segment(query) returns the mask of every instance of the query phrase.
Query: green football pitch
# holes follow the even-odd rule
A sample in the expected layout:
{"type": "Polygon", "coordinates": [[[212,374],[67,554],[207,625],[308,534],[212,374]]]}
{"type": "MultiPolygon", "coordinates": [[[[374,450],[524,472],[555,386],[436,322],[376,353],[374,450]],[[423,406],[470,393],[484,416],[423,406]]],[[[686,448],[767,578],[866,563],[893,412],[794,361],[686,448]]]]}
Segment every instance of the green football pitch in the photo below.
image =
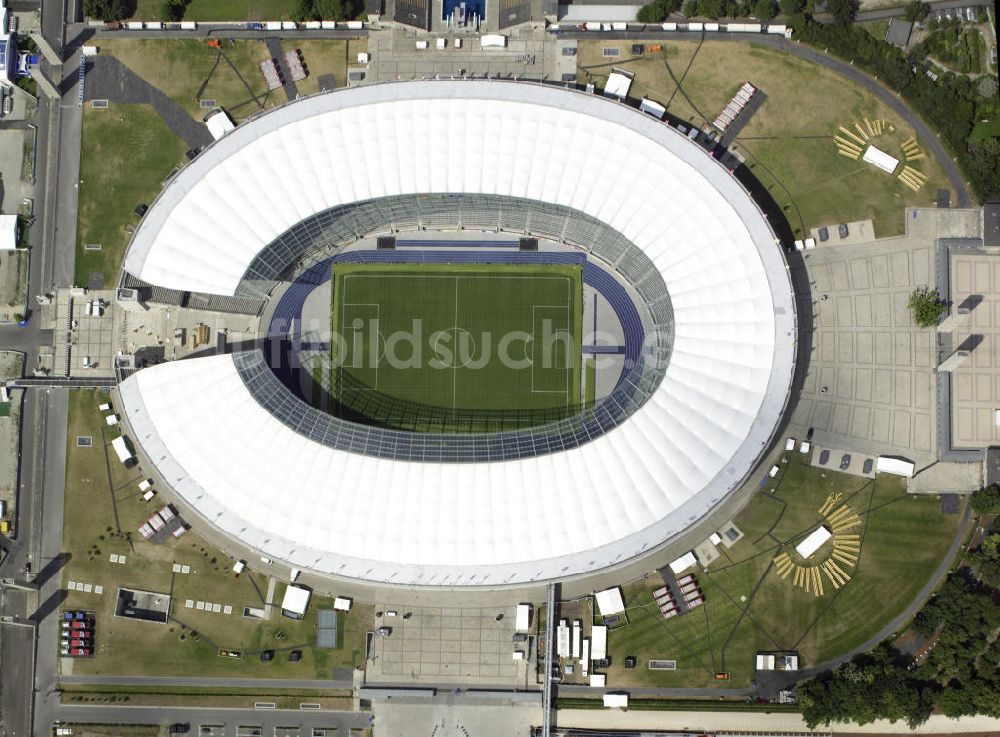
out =
{"type": "Polygon", "coordinates": [[[571,413],[581,406],[582,270],[576,265],[338,264],[333,269],[332,331],[333,393],[342,405],[364,414],[365,408],[398,406],[412,413],[414,406],[445,417],[495,414],[510,417],[524,416],[523,424],[531,424],[531,418],[571,413]]]}

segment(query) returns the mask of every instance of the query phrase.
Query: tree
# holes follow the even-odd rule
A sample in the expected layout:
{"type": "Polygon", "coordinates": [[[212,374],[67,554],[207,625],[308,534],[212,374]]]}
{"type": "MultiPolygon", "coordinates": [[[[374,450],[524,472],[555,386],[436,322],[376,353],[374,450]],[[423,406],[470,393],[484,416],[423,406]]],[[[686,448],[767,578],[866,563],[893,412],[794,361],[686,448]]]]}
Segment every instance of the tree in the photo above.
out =
{"type": "Polygon", "coordinates": [[[947,305],[940,298],[936,289],[928,287],[919,287],[910,295],[908,306],[912,313],[915,323],[921,327],[932,327],[937,325],[942,317],[947,311],[947,305]]]}
{"type": "Polygon", "coordinates": [[[858,0],[828,0],[827,5],[827,9],[833,17],[834,21],[841,26],[848,26],[854,21],[858,8],[858,0]]]}
{"type": "Polygon", "coordinates": [[[175,22],[182,19],[186,8],[187,0],[163,0],[160,10],[160,14],[161,20],[168,22],[175,22]]]}
{"type": "Polygon", "coordinates": [[[314,0],[314,6],[316,14],[320,20],[349,20],[355,18],[358,12],[353,0],[314,0]]]}
{"type": "Polygon", "coordinates": [[[905,17],[907,21],[915,22],[924,20],[930,13],[930,6],[926,3],[919,0],[911,0],[906,7],[905,17]]]}
{"type": "Polygon", "coordinates": [[[134,5],[128,0],[84,0],[83,5],[83,11],[85,16],[96,19],[108,21],[117,21],[131,16],[134,11],[134,5]]]}
{"type": "Polygon", "coordinates": [[[771,20],[775,14],[775,5],[773,0],[758,0],[754,6],[754,14],[758,20],[765,21],[765,22],[771,20]]]}
{"type": "Polygon", "coordinates": [[[971,500],[971,504],[975,512],[981,515],[1000,514],[1000,487],[994,484],[975,492],[972,496],[971,500]]]}
{"type": "Polygon", "coordinates": [[[781,12],[784,16],[789,17],[799,14],[804,10],[806,4],[804,0],[780,0],[779,4],[781,12]]]}
{"type": "Polygon", "coordinates": [[[871,652],[859,655],[835,670],[803,684],[798,688],[799,702],[803,716],[810,728],[836,721],[854,721],[860,724],[867,724],[877,719],[904,720],[912,728],[926,721],[933,708],[933,691],[930,684],[896,665],[894,649],[884,643],[871,652]]]}
{"type": "Polygon", "coordinates": [[[317,19],[316,12],[314,8],[313,0],[295,0],[290,14],[293,21],[300,23],[317,19]]]}
{"type": "Polygon", "coordinates": [[[694,17],[698,12],[698,4],[697,0],[685,0],[683,7],[683,14],[688,18],[694,17]]]}
{"type": "Polygon", "coordinates": [[[663,20],[667,15],[663,12],[663,5],[662,0],[653,0],[653,1],[641,7],[637,13],[636,20],[641,23],[648,24],[657,23],[663,20]]]}
{"type": "Polygon", "coordinates": [[[700,16],[713,19],[716,19],[722,16],[724,10],[725,4],[724,0],[697,0],[697,14],[700,16]]]}

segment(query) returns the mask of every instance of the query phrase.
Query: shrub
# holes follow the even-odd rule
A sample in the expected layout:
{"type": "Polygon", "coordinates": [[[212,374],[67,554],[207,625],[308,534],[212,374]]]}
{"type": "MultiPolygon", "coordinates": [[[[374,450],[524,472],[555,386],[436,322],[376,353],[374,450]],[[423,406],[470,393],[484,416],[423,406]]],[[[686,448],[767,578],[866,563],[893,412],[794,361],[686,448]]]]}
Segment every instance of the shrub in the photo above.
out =
{"type": "Polygon", "coordinates": [[[921,327],[932,327],[938,324],[941,318],[947,310],[947,306],[940,298],[936,290],[929,287],[921,287],[914,290],[909,299],[908,306],[912,313],[916,324],[921,327]]]}
{"type": "Polygon", "coordinates": [[[977,491],[973,494],[971,500],[971,505],[975,512],[982,515],[996,514],[1000,513],[1000,488],[995,484],[977,491]]]}

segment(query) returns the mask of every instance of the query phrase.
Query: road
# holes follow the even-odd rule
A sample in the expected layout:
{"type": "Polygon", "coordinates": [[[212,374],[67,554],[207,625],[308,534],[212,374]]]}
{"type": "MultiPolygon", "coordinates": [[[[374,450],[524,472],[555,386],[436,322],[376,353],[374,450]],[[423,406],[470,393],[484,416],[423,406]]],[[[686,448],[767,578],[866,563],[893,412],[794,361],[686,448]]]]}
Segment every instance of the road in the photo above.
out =
{"type": "MultiPolygon", "coordinates": [[[[906,7],[899,7],[860,12],[856,14],[855,22],[864,22],[906,16],[906,7]]],[[[942,1],[928,3],[932,11],[971,7],[988,7],[993,5],[989,0],[942,0],[942,1]]]]}
{"type": "MultiPolygon", "coordinates": [[[[300,726],[300,737],[311,737],[313,728],[331,730],[330,734],[339,737],[349,737],[350,729],[362,729],[369,726],[369,713],[359,712],[312,710],[242,709],[222,708],[103,705],[65,705],[59,711],[63,722],[118,724],[144,724],[167,725],[186,722],[192,725],[191,735],[197,735],[197,725],[223,725],[225,730],[214,734],[223,734],[227,737],[236,737],[238,727],[260,727],[262,737],[272,737],[278,728],[300,726]]],[[[40,730],[37,735],[45,734],[40,730]]]]}
{"type": "Polygon", "coordinates": [[[183,687],[190,688],[211,687],[234,688],[289,689],[340,690],[353,688],[353,681],[349,679],[338,680],[334,679],[282,679],[207,677],[166,677],[119,675],[70,675],[59,678],[60,683],[75,685],[113,685],[183,687]]]}
{"type": "MultiPolygon", "coordinates": [[[[966,208],[972,207],[975,201],[961,171],[935,132],[905,103],[901,97],[864,72],[849,64],[798,42],[771,35],[762,35],[752,37],[753,43],[772,47],[825,67],[867,89],[913,127],[921,141],[943,168],[956,197],[958,207],[966,208]]],[[[625,40],[649,38],[664,40],[692,40],[700,36],[685,32],[666,32],[662,31],[591,33],[584,31],[565,31],[558,34],[561,38],[574,39],[597,38],[604,40],[625,40]]],[[[744,36],[718,33],[710,38],[714,41],[745,43],[749,40],[744,36]]]]}

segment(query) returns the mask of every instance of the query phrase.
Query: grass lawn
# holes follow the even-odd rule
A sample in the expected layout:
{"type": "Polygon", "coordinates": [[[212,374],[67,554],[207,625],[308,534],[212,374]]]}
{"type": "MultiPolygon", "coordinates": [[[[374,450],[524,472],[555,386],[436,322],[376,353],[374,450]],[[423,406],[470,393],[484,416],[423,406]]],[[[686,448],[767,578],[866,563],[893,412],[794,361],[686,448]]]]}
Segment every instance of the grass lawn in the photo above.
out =
{"type": "Polygon", "coordinates": [[[888,20],[876,20],[874,21],[869,21],[857,24],[865,31],[878,40],[881,41],[885,40],[886,34],[888,30],[889,22],[888,20]]]}
{"type": "Polygon", "coordinates": [[[285,41],[281,44],[284,50],[299,49],[309,76],[295,84],[301,95],[310,95],[319,91],[319,77],[330,74],[334,75],[337,88],[346,87],[348,65],[357,64],[357,54],[368,50],[367,38],[345,40],[321,40],[285,41]]]}
{"type": "MultiPolygon", "coordinates": [[[[292,0],[189,0],[184,13],[184,20],[195,21],[255,21],[288,20],[294,4],[292,0]]],[[[135,13],[132,17],[139,20],[161,20],[160,10],[163,0],[137,0],[135,13]]]]}
{"type": "Polygon", "coordinates": [[[928,156],[912,164],[929,177],[920,191],[914,193],[897,180],[867,164],[840,156],[832,138],[838,127],[863,118],[886,118],[897,130],[890,136],[883,136],[877,144],[898,157],[899,144],[915,132],[870,93],[829,70],[781,52],[749,42],[707,41],[700,45],[695,41],[664,42],[663,53],[648,53],[639,60],[629,62],[629,43],[609,41],[580,41],[578,56],[578,80],[602,84],[612,65],[602,55],[602,47],[619,45],[623,55],[613,64],[636,73],[631,94],[635,97],[648,96],[664,104],[673,115],[706,128],[743,82],[749,79],[766,97],[740,133],[735,148],[784,210],[793,231],[800,236],[815,226],[872,218],[879,237],[903,232],[903,206],[910,205],[932,206],[937,188],[948,186],[940,165],[928,156]],[[684,81],[680,93],[669,71],[684,81]]]}
{"type": "Polygon", "coordinates": [[[365,413],[375,397],[417,405],[450,418],[452,411],[493,414],[508,411],[537,422],[536,412],[568,409],[575,412],[580,404],[582,293],[582,272],[579,266],[356,264],[334,266],[333,333],[343,339],[331,341],[335,393],[345,405],[365,413]]]}
{"type": "Polygon", "coordinates": [[[133,210],[139,203],[150,203],[160,190],[164,178],[182,161],[186,148],[149,105],[122,105],[111,103],[107,109],[84,108],[79,194],[78,239],[74,278],[77,285],[86,286],[90,272],[101,272],[106,287],[114,286],[129,237],[126,227],[138,224],[133,210]],[[83,244],[101,244],[101,251],[84,251],[83,244]]]}
{"type": "Polygon", "coordinates": [[[254,40],[224,41],[221,50],[207,46],[205,40],[185,39],[111,39],[101,41],[101,54],[111,54],[131,70],[189,111],[195,119],[201,120],[207,110],[200,107],[200,100],[214,100],[216,104],[225,108],[237,122],[264,107],[271,107],[285,100],[283,93],[269,95],[257,63],[270,57],[265,42],[254,40]]]}
{"type": "MultiPolygon", "coordinates": [[[[330,678],[333,668],[358,666],[363,660],[364,632],[371,627],[359,612],[340,617],[339,648],[322,650],[314,647],[317,610],[332,607],[332,601],[314,595],[304,620],[296,621],[282,617],[276,607],[269,622],[242,617],[243,606],[262,607],[268,584],[266,576],[247,570],[237,578],[231,571],[232,561],[200,538],[195,529],[178,539],[155,545],[135,532],[140,524],[160,507],[159,497],[148,503],[142,501],[136,487],[142,475],[138,469],[125,470],[108,447],[112,438],[97,407],[108,395],[93,391],[71,392],[63,549],[70,556],[61,573],[64,587],[69,580],[104,586],[104,595],[68,591],[63,607],[93,610],[96,614],[96,656],[72,661],[72,672],[159,675],[330,678]],[[119,585],[173,595],[169,624],[160,624],[113,617],[115,593],[119,585]],[[186,598],[233,606],[233,615],[208,613],[184,607],[186,598]],[[275,649],[276,655],[271,663],[261,663],[258,656],[263,649],[275,649]],[[241,660],[218,656],[220,647],[242,652],[241,660]],[[95,440],[92,447],[76,447],[75,438],[87,434],[95,440]],[[286,651],[302,649],[302,662],[288,662],[286,651]],[[174,562],[192,567],[189,574],[172,574],[174,562]],[[127,556],[125,565],[109,562],[111,553],[127,556]]],[[[285,584],[278,582],[273,601],[280,606],[285,584]]]]}
{"type": "MultiPolygon", "coordinates": [[[[810,467],[793,453],[782,474],[768,486],[775,493],[759,492],[735,521],[745,536],[731,548],[718,547],[723,556],[709,566],[708,572],[696,572],[706,603],[687,614],[666,621],[655,606],[650,592],[658,587],[658,574],[623,587],[630,624],[609,633],[609,650],[613,658],[608,681],[617,685],[707,686],[744,687],[751,682],[756,651],[796,650],[801,655],[801,667],[809,668],[864,643],[910,603],[946,553],[957,529],[960,515],[942,516],[938,498],[907,496],[901,480],[884,474],[875,481],[810,467]],[[830,492],[836,492],[863,518],[861,555],[850,581],[837,592],[825,579],[825,595],[818,598],[779,576],[771,565],[774,556],[816,528],[822,520],[818,510],[830,492]],[[648,658],[676,659],[677,671],[649,671],[648,658]],[[637,669],[627,671],[621,666],[626,655],[640,656],[637,669]],[[730,672],[729,681],[715,681],[715,672],[730,672]]],[[[831,547],[829,543],[815,555],[824,560],[831,547]]]]}

